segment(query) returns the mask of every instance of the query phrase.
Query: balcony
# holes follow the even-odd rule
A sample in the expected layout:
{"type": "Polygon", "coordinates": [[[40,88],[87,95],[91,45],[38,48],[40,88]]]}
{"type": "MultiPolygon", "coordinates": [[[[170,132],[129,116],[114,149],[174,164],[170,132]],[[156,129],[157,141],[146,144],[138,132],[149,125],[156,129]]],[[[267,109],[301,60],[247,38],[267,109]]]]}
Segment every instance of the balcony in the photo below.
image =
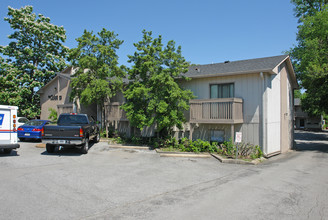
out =
{"type": "Polygon", "coordinates": [[[118,102],[113,102],[111,103],[105,103],[105,116],[108,121],[128,121],[125,111],[124,111],[119,107],[123,104],[118,102]]]}
{"type": "Polygon", "coordinates": [[[223,98],[219,99],[196,99],[190,100],[190,123],[196,123],[217,124],[236,124],[243,123],[243,100],[239,98],[223,98]]]}
{"type": "Polygon", "coordinates": [[[305,118],[309,116],[308,115],[306,112],[296,111],[295,110],[294,115],[295,119],[297,117],[301,118],[305,118]]]}

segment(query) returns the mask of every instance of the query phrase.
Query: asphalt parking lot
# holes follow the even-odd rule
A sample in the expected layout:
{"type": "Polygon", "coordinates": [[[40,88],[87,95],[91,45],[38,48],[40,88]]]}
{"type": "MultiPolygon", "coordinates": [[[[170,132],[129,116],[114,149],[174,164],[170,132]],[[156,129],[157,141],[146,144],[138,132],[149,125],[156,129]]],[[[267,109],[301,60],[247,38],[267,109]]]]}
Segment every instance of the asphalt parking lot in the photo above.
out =
{"type": "Polygon", "coordinates": [[[49,155],[44,148],[35,148],[36,142],[20,142],[21,148],[14,151],[9,155],[0,155],[0,207],[1,219],[328,219],[328,137],[327,133],[296,132],[296,150],[270,159],[259,165],[222,164],[216,158],[176,158],[160,157],[155,151],[111,148],[107,143],[101,142],[93,145],[90,149],[88,154],[82,155],[73,150],[65,150],[49,155]]]}

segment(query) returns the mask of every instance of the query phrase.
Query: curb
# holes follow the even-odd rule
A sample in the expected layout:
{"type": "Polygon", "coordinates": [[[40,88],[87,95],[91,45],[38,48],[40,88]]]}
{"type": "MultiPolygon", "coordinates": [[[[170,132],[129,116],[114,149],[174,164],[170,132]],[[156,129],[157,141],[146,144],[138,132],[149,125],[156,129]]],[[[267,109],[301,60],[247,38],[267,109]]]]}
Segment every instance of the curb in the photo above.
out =
{"type": "Polygon", "coordinates": [[[104,138],[100,138],[99,142],[109,142],[111,140],[104,138]]]}
{"type": "Polygon", "coordinates": [[[220,162],[225,163],[235,164],[250,165],[256,165],[264,161],[265,160],[266,160],[265,158],[261,158],[250,161],[246,161],[239,159],[227,159],[220,156],[221,155],[211,153],[211,157],[212,156],[220,161],[220,162]]]}
{"type": "Polygon", "coordinates": [[[154,150],[158,153],[159,153],[160,157],[184,157],[201,158],[210,158],[211,156],[210,154],[206,153],[200,153],[196,154],[198,153],[182,152],[172,152],[162,151],[158,149],[154,150]]]}
{"type": "Polygon", "coordinates": [[[45,148],[47,146],[45,144],[41,143],[39,144],[38,144],[34,147],[39,148],[45,148]]]}
{"type": "Polygon", "coordinates": [[[110,149],[111,148],[115,148],[128,149],[134,149],[147,150],[151,150],[151,149],[150,147],[140,146],[130,146],[115,144],[113,145],[109,144],[110,149]]]}

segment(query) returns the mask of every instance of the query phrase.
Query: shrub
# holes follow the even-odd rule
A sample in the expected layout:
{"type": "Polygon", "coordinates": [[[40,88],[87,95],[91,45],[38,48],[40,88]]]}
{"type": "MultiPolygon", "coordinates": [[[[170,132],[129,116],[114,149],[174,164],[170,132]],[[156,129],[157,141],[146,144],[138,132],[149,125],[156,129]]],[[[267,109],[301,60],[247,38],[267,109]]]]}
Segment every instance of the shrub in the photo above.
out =
{"type": "Polygon", "coordinates": [[[104,138],[105,137],[107,137],[106,132],[106,130],[101,130],[100,132],[100,136],[104,138]]]}
{"type": "MultiPolygon", "coordinates": [[[[155,148],[166,148],[166,150],[186,152],[193,152],[197,153],[204,152],[208,152],[212,153],[216,152],[222,155],[235,157],[237,149],[237,145],[232,142],[232,140],[226,141],[219,145],[218,143],[214,142],[212,143],[198,139],[196,141],[192,141],[187,138],[183,138],[179,140],[173,137],[159,138],[161,139],[153,138],[137,137],[127,138],[119,136],[113,139],[118,143],[130,143],[138,145],[149,145],[155,148]]],[[[239,143],[238,146],[238,157],[245,159],[254,159],[262,157],[263,153],[259,145],[255,146],[251,144],[247,143],[239,143]]]]}
{"type": "Polygon", "coordinates": [[[48,109],[50,112],[48,119],[49,119],[54,122],[57,121],[58,117],[57,111],[55,109],[51,108],[48,109]]]}
{"type": "Polygon", "coordinates": [[[212,153],[217,151],[217,143],[212,143],[198,139],[196,141],[192,141],[187,138],[183,138],[178,141],[177,139],[173,138],[167,138],[165,139],[161,139],[156,142],[155,143],[154,147],[157,148],[166,148],[178,150],[182,152],[193,152],[197,153],[204,152],[210,152],[212,153]]]}
{"type": "Polygon", "coordinates": [[[233,144],[231,140],[230,141],[226,141],[222,144],[220,146],[218,150],[218,153],[223,155],[230,156],[235,156],[237,149],[237,145],[238,147],[238,158],[249,159],[254,159],[259,158],[263,156],[263,153],[260,147],[261,146],[255,145],[257,146],[251,145],[253,144],[245,143],[233,144]]]}
{"type": "Polygon", "coordinates": [[[235,155],[236,147],[233,143],[231,139],[228,141],[224,141],[222,145],[221,144],[221,148],[222,154],[229,156],[235,155]]]}

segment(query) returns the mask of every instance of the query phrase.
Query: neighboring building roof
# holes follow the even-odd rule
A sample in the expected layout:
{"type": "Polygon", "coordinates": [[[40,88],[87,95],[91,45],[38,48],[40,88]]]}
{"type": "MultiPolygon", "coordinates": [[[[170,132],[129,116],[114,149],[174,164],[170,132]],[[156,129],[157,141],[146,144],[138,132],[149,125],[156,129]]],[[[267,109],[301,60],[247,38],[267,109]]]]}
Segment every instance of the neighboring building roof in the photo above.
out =
{"type": "Polygon", "coordinates": [[[189,71],[186,74],[187,77],[194,78],[200,78],[209,75],[232,75],[249,73],[268,72],[272,73],[274,68],[275,68],[289,57],[288,55],[281,55],[279,56],[268,57],[262,58],[252,59],[236,61],[227,61],[223,63],[219,63],[203,65],[194,65],[189,67],[189,71]]]}

